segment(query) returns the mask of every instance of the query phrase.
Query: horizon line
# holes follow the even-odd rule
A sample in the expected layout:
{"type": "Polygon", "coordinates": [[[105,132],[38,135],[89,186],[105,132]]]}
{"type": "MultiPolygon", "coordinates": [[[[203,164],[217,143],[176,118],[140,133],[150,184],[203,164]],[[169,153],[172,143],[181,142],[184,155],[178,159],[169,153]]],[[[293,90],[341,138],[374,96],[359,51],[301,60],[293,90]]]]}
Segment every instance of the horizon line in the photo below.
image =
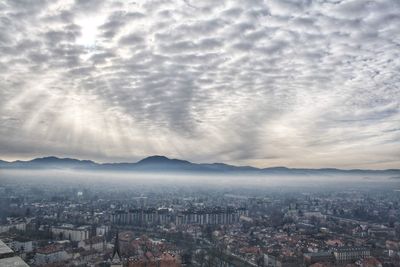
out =
{"type": "Polygon", "coordinates": [[[358,168],[346,169],[334,167],[321,167],[317,168],[295,167],[279,166],[261,167],[257,167],[249,165],[236,165],[230,164],[223,162],[195,162],[183,159],[168,157],[169,156],[160,155],[154,154],[156,155],[151,155],[140,159],[135,162],[99,162],[94,160],[88,159],[84,159],[72,157],[63,157],[51,155],[35,157],[27,160],[22,160],[16,159],[18,160],[10,161],[4,160],[0,158],[0,160],[7,163],[28,162],[38,159],[55,158],[61,160],[68,159],[82,161],[89,161],[99,165],[110,164],[136,164],[142,161],[142,160],[154,157],[161,157],[165,158],[169,160],[176,160],[190,162],[188,163],[201,165],[202,164],[224,164],[229,166],[238,167],[248,167],[260,170],[268,169],[281,168],[285,168],[291,170],[321,170],[328,169],[348,171],[354,171],[358,170],[363,171],[389,171],[391,170],[400,171],[400,168],[376,169],[368,169],[358,168]]]}

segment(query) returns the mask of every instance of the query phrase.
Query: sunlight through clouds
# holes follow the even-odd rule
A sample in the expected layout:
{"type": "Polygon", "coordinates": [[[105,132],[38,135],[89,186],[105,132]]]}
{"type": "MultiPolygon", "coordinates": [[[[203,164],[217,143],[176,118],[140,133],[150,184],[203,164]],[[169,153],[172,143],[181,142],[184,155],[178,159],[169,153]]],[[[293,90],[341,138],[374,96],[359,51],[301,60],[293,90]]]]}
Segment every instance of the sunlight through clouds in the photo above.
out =
{"type": "Polygon", "coordinates": [[[400,76],[400,41],[398,31],[400,24],[400,3],[395,0],[363,1],[298,0],[204,1],[82,1],[10,1],[0,3],[0,158],[5,159],[28,158],[47,155],[78,157],[102,161],[133,161],[149,155],[158,154],[200,162],[224,162],[243,165],[300,167],[395,168],[400,165],[400,76]]]}

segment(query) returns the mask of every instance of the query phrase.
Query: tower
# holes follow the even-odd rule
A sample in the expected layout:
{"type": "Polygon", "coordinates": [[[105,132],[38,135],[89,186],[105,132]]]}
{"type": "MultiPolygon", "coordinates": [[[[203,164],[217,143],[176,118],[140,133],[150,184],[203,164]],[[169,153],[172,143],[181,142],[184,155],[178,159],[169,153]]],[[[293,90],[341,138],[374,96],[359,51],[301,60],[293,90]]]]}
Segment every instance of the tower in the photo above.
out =
{"type": "Polygon", "coordinates": [[[122,267],[122,261],[120,252],[119,239],[119,233],[117,229],[116,234],[115,241],[114,245],[113,252],[111,259],[111,267],[122,267]]]}

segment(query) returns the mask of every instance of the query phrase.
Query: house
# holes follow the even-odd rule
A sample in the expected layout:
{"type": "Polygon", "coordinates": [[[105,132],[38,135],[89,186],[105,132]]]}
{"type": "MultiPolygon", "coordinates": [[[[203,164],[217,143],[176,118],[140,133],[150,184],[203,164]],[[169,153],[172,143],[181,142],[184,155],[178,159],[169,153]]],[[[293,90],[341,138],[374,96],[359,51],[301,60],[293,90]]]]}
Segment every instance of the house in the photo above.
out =
{"type": "Polygon", "coordinates": [[[88,250],[103,251],[105,247],[105,241],[103,237],[101,236],[94,236],[96,237],[92,237],[92,238],[79,241],[78,246],[80,248],[84,248],[82,249],[88,250]]]}
{"type": "Polygon", "coordinates": [[[45,264],[59,262],[67,260],[71,257],[63,248],[62,246],[54,244],[41,248],[38,249],[35,256],[35,261],[36,265],[43,265],[45,264]]]}
{"type": "Polygon", "coordinates": [[[17,238],[15,239],[9,243],[9,246],[16,252],[23,252],[28,253],[33,251],[33,242],[30,240],[23,238],[17,238]]]}

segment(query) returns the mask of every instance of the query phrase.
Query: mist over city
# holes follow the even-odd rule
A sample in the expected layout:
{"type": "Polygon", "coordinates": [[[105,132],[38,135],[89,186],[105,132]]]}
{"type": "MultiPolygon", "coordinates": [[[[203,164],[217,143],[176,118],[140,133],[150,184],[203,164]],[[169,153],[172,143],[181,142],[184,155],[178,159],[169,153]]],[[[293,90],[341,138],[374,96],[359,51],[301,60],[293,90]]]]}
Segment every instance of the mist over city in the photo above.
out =
{"type": "Polygon", "coordinates": [[[385,266],[398,266],[399,259],[396,253],[396,243],[399,237],[400,197],[400,171],[396,169],[378,170],[352,169],[296,169],[277,167],[260,169],[248,166],[236,166],[218,163],[202,164],[159,156],[152,156],[133,163],[97,163],[92,161],[51,157],[44,157],[28,161],[2,162],[0,171],[1,215],[0,236],[5,241],[1,262],[5,266],[25,266],[29,264],[33,266],[385,266]]]}
{"type": "Polygon", "coordinates": [[[400,267],[400,0],[163,0],[0,0],[0,267],[370,267],[400,267]]]}

